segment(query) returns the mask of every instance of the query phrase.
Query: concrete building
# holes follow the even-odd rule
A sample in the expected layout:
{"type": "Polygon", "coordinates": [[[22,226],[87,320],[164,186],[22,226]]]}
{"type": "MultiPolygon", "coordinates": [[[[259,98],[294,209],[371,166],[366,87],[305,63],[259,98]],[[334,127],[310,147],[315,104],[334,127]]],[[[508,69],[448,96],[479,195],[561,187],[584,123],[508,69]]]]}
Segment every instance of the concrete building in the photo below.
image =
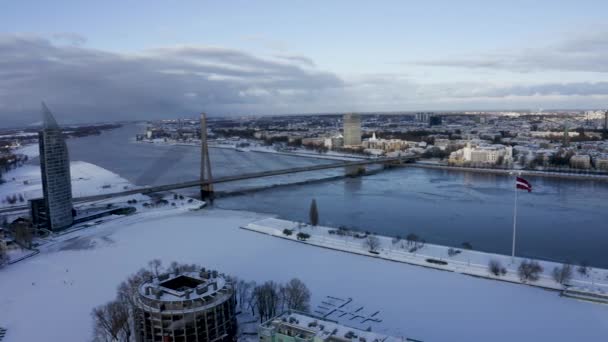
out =
{"type": "Polygon", "coordinates": [[[404,140],[398,139],[381,139],[377,138],[374,131],[371,138],[363,141],[361,145],[366,149],[373,150],[380,150],[384,152],[390,152],[401,151],[406,149],[410,146],[410,142],[404,140]]]}
{"type": "Polygon", "coordinates": [[[259,342],[391,342],[418,341],[413,339],[390,336],[378,333],[352,328],[324,318],[305,313],[294,311],[289,311],[261,324],[258,329],[259,342]]]}
{"type": "Polygon", "coordinates": [[[338,135],[333,137],[325,138],[324,145],[326,147],[329,149],[334,149],[343,147],[344,143],[344,139],[342,135],[338,135]]]}
{"type": "Polygon", "coordinates": [[[44,209],[35,214],[41,217],[45,226],[51,230],[55,231],[67,228],[73,223],[72,191],[71,184],[70,164],[67,146],[62,132],[50,111],[43,102],[42,106],[43,118],[43,128],[39,133],[39,142],[40,162],[44,201],[44,209]]]}
{"type": "Polygon", "coordinates": [[[203,268],[192,272],[178,270],[169,274],[162,274],[141,284],[139,288],[133,320],[135,324],[135,337],[137,342],[209,342],[214,341],[219,342],[236,341],[237,332],[236,311],[236,297],[233,285],[227,278],[215,271],[208,271],[203,268]]]}
{"type": "Polygon", "coordinates": [[[345,114],[343,117],[344,142],[344,146],[361,146],[361,118],[359,114],[345,114]]]}
{"type": "Polygon", "coordinates": [[[605,155],[600,155],[594,158],[594,165],[597,170],[606,171],[608,171],[608,154],[603,154],[605,155]]]}
{"type": "Polygon", "coordinates": [[[511,146],[506,146],[498,144],[494,145],[485,145],[473,147],[468,142],[465,147],[450,154],[449,159],[449,163],[455,165],[467,164],[480,165],[484,164],[488,165],[501,164],[510,164],[513,160],[513,150],[511,146]]]}
{"type": "Polygon", "coordinates": [[[591,166],[591,159],[589,155],[575,155],[570,158],[570,165],[572,168],[583,169],[589,169],[591,166]]]}
{"type": "Polygon", "coordinates": [[[433,114],[432,112],[419,112],[415,114],[415,120],[419,122],[428,123],[430,118],[433,114]]]}

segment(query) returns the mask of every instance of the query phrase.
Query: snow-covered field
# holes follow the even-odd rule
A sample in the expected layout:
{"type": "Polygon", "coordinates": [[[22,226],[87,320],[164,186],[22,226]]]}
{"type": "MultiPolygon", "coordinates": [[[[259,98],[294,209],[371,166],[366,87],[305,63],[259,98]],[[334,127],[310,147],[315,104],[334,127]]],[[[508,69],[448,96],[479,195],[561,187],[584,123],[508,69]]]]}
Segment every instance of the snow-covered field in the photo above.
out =
{"type": "Polygon", "coordinates": [[[113,298],[119,282],[155,257],[166,263],[173,261],[196,263],[247,279],[261,282],[267,280],[286,281],[293,277],[301,278],[313,292],[313,305],[328,295],[353,298],[370,310],[379,309],[382,322],[373,327],[374,331],[430,341],[605,341],[608,334],[608,306],[588,303],[560,297],[554,292],[532,287],[478,278],[310,246],[238,228],[266,217],[258,214],[210,209],[194,212],[177,209],[149,212],[126,217],[66,235],[47,245],[39,255],[0,270],[0,326],[8,328],[5,341],[88,341],[93,327],[90,314],[92,308],[113,298]]]}
{"type": "MultiPolygon", "coordinates": [[[[126,189],[133,188],[132,184],[118,175],[96,165],[80,161],[70,162],[73,196],[77,197],[100,194],[116,192],[126,189]]],[[[12,205],[25,205],[28,199],[42,197],[42,184],[40,172],[40,167],[36,165],[27,164],[12,170],[3,175],[6,183],[0,185],[0,207],[4,207],[12,205]],[[6,196],[23,196],[23,202],[18,202],[14,204],[7,203],[6,196]]]]}

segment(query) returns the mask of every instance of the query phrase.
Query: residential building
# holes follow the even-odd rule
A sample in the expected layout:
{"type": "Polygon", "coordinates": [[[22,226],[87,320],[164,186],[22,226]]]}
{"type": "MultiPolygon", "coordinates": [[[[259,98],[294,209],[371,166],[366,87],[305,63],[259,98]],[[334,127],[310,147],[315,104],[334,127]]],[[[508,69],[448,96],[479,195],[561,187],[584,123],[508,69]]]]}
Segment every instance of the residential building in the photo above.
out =
{"type": "Polygon", "coordinates": [[[511,146],[506,146],[498,144],[488,145],[483,145],[472,147],[470,141],[464,148],[451,153],[449,157],[449,163],[452,164],[478,164],[476,165],[487,164],[491,165],[498,164],[511,163],[513,159],[513,150],[511,146]]]}
{"type": "Polygon", "coordinates": [[[572,168],[583,169],[589,169],[591,166],[591,159],[589,155],[584,155],[579,154],[572,156],[570,159],[570,165],[572,168]]]}
{"type": "Polygon", "coordinates": [[[288,311],[259,325],[258,330],[259,342],[405,342],[403,341],[420,342],[413,339],[390,336],[378,333],[352,328],[324,318],[305,313],[294,311],[288,311]]]}
{"type": "Polygon", "coordinates": [[[137,342],[175,341],[190,342],[206,342],[211,341],[222,342],[235,341],[237,332],[236,311],[236,299],[234,287],[230,280],[216,271],[208,271],[203,268],[197,271],[185,271],[177,270],[171,273],[162,274],[141,284],[138,290],[133,320],[135,324],[135,337],[137,342]]]}
{"type": "Polygon", "coordinates": [[[594,161],[594,165],[597,170],[606,171],[608,171],[608,154],[605,154],[595,157],[594,161]]]}

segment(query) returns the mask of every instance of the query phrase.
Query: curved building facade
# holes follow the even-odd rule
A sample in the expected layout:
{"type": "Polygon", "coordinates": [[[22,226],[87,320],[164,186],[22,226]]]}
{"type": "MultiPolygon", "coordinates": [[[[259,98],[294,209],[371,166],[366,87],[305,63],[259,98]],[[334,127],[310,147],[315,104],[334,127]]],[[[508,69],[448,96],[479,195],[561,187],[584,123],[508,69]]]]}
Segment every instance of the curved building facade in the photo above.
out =
{"type": "Polygon", "coordinates": [[[43,121],[43,128],[39,133],[39,142],[40,162],[45,208],[45,216],[44,220],[49,229],[54,231],[64,229],[73,224],[71,179],[70,168],[70,164],[67,146],[61,129],[56,122],[48,108],[42,103],[43,121]]]}
{"type": "Polygon", "coordinates": [[[223,342],[236,341],[237,332],[236,311],[236,297],[232,283],[225,277],[216,271],[208,271],[203,268],[196,272],[176,272],[169,274],[164,274],[143,283],[139,287],[134,314],[136,341],[141,342],[209,342],[218,341],[223,342]]]}

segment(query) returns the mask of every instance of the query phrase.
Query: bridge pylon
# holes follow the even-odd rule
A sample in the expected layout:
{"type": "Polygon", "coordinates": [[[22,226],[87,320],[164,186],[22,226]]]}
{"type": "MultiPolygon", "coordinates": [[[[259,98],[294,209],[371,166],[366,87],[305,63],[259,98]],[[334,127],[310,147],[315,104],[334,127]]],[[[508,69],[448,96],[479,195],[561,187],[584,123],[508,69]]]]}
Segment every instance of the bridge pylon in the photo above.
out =
{"type": "Polygon", "coordinates": [[[204,183],[207,182],[212,182],[213,180],[211,169],[211,164],[209,156],[207,137],[207,133],[206,114],[201,112],[200,121],[200,125],[201,134],[200,132],[201,144],[201,163],[200,176],[201,186],[200,188],[201,200],[208,200],[213,203],[214,195],[213,183],[204,183]]]}

